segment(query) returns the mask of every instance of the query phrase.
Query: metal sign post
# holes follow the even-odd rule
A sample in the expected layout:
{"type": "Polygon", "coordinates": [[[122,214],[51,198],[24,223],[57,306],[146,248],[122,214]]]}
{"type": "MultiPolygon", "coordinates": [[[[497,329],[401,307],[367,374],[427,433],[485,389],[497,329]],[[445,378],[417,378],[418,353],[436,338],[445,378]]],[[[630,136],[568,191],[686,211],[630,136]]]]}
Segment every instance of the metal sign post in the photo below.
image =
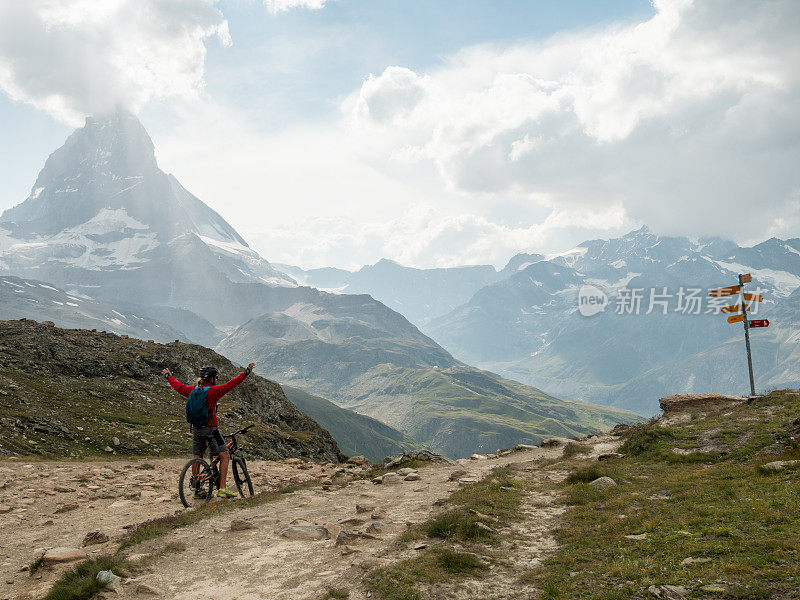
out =
{"type": "Polygon", "coordinates": [[[720,308],[723,314],[734,313],[727,317],[727,323],[737,323],[742,321],[744,328],[751,396],[755,396],[755,390],[752,357],[750,342],[750,329],[768,327],[770,322],[765,319],[750,321],[748,317],[748,311],[752,306],[746,302],[756,303],[764,300],[760,294],[745,293],[744,288],[745,284],[752,282],[752,274],[738,274],[738,285],[729,286],[712,290],[708,293],[711,297],[718,298],[737,295],[740,303],[720,308]]]}
{"type": "Polygon", "coordinates": [[[749,275],[746,277],[740,274],[739,279],[741,303],[741,308],[743,316],[743,324],[744,328],[747,354],[748,367],[751,393],[751,396],[755,396],[755,391],[751,349],[750,343],[749,326],[749,322],[747,312],[748,307],[746,303],[744,291],[744,285],[751,280],[749,275]]]}

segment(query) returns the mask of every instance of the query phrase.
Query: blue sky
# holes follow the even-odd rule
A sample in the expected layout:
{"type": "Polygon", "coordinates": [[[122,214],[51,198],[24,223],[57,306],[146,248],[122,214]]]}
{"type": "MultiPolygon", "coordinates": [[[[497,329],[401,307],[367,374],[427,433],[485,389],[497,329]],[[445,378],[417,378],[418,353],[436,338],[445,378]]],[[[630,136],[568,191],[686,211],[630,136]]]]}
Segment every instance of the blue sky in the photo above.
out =
{"type": "Polygon", "coordinates": [[[491,262],[500,265],[517,250],[561,251],[586,238],[614,235],[644,223],[662,233],[715,234],[750,241],[771,235],[796,236],[800,198],[796,174],[799,119],[792,97],[797,84],[796,1],[772,0],[772,11],[759,11],[750,3],[713,0],[604,1],[416,0],[197,0],[111,0],[101,8],[87,0],[63,0],[58,10],[42,9],[43,3],[0,0],[0,179],[0,209],[25,199],[45,159],[86,115],[120,105],[137,112],[153,138],[161,166],[230,221],[267,259],[309,266],[358,266],[385,257],[420,266],[491,262]],[[750,204],[755,196],[765,200],[772,213],[748,218],[719,218],[720,207],[750,204]]]}

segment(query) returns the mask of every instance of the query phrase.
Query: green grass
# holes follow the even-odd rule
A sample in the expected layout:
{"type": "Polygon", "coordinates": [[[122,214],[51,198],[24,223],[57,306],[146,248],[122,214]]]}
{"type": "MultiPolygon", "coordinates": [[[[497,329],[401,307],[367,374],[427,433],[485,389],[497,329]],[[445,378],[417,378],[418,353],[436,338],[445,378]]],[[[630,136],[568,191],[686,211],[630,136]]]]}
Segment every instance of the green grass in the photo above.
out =
{"type": "Polygon", "coordinates": [[[97,575],[100,571],[109,570],[120,576],[128,574],[130,569],[129,565],[110,556],[103,556],[99,558],[83,562],[67,571],[62,575],[44,598],[44,600],[89,600],[105,587],[97,579],[97,575]]]}
{"type": "Polygon", "coordinates": [[[574,442],[570,442],[565,445],[563,452],[563,458],[570,458],[576,455],[581,454],[588,454],[590,449],[586,446],[574,442]]]}
{"type": "Polygon", "coordinates": [[[389,567],[378,569],[368,575],[365,582],[368,590],[375,596],[384,600],[420,600],[423,596],[419,588],[420,584],[427,585],[439,584],[470,576],[479,576],[488,566],[474,554],[441,548],[436,548],[415,558],[405,560],[389,567]]]}
{"type": "Polygon", "coordinates": [[[345,600],[349,598],[350,594],[349,590],[341,588],[332,588],[323,596],[322,600],[334,599],[339,600],[345,600]]]}
{"type": "Polygon", "coordinates": [[[800,479],[795,471],[762,474],[760,465],[775,460],[800,458],[800,451],[791,439],[794,418],[800,413],[800,394],[776,392],[748,406],[726,407],[667,430],[652,424],[636,427],[622,448],[624,459],[579,468],[560,486],[564,501],[569,507],[563,526],[557,533],[560,551],[524,577],[542,590],[542,598],[604,600],[646,597],[648,585],[685,585],[695,597],[701,597],[700,586],[717,582],[727,589],[719,598],[795,598],[800,584],[800,479]],[[585,482],[602,474],[612,476],[620,486],[599,491],[585,482]],[[680,565],[686,557],[709,558],[711,562],[680,565]],[[698,450],[687,457],[674,455],[672,447],[698,450]],[[625,539],[625,534],[648,534],[644,540],[625,539]],[[699,452],[710,442],[719,446],[715,452],[699,452]]]}
{"type": "Polygon", "coordinates": [[[365,580],[366,587],[377,598],[384,600],[418,600],[422,598],[421,585],[435,585],[466,577],[480,577],[488,564],[479,557],[490,552],[500,539],[503,529],[520,518],[520,507],[530,483],[517,478],[513,468],[506,467],[496,470],[477,483],[460,488],[442,503],[447,509],[423,523],[406,531],[400,538],[401,543],[428,537],[443,540],[440,544],[416,557],[370,573],[365,580]]]}

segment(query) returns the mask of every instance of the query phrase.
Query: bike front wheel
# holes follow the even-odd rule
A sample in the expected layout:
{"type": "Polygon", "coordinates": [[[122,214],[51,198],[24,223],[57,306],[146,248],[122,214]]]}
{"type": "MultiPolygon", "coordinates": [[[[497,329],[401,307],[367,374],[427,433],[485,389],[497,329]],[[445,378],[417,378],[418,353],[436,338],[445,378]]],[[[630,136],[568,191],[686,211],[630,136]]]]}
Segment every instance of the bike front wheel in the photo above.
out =
{"type": "Polygon", "coordinates": [[[243,497],[252,496],[254,492],[252,481],[248,472],[245,460],[242,458],[237,457],[233,459],[232,464],[234,480],[239,494],[243,497]]]}
{"type": "Polygon", "coordinates": [[[204,503],[211,499],[214,489],[212,469],[206,461],[201,458],[194,458],[185,464],[181,472],[179,479],[179,496],[183,505],[187,508],[195,507],[204,503]]]}

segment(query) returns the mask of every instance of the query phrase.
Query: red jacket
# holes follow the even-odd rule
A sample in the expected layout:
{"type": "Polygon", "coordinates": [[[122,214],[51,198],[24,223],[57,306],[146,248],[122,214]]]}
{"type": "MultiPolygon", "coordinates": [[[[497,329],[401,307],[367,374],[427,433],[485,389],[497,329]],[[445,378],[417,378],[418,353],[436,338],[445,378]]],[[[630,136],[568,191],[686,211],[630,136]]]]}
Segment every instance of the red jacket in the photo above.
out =
{"type": "MultiPolygon", "coordinates": [[[[208,401],[208,406],[210,417],[207,426],[218,426],[218,421],[216,413],[216,406],[218,401],[227,393],[244,381],[247,375],[244,371],[226,383],[220,385],[208,386],[206,390],[208,401]]],[[[188,398],[196,386],[184,384],[172,376],[168,376],[168,380],[171,386],[181,395],[188,398]]]]}

